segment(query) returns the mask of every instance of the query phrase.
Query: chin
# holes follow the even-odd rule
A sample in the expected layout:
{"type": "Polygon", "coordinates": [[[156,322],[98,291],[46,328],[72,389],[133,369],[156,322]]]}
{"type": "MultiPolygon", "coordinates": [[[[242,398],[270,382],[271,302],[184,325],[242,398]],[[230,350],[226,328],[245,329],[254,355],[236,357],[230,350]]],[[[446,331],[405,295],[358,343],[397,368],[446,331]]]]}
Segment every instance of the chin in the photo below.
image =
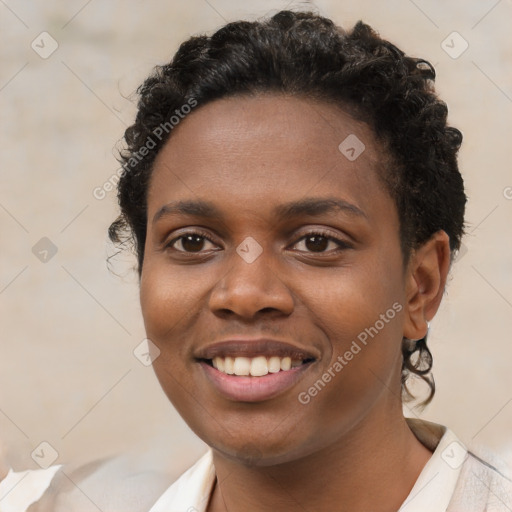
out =
{"type": "Polygon", "coordinates": [[[289,463],[305,457],[322,448],[305,441],[293,440],[286,435],[275,443],[269,443],[268,435],[262,434],[260,442],[253,440],[245,442],[241,441],[239,446],[227,446],[223,443],[207,443],[213,450],[222,456],[240,464],[250,467],[266,467],[289,463]]]}

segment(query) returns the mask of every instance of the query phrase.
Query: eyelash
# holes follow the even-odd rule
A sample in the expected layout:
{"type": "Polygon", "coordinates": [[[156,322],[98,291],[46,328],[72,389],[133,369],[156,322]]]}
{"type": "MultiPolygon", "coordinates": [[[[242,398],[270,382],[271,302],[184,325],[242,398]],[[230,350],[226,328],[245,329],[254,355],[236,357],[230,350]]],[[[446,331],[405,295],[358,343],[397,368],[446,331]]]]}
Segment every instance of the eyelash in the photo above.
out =
{"type": "MultiPolygon", "coordinates": [[[[320,236],[338,244],[339,248],[333,251],[326,251],[317,253],[310,251],[306,251],[311,254],[320,254],[337,253],[352,247],[349,243],[331,236],[329,233],[321,229],[317,229],[306,233],[297,240],[294,245],[299,242],[311,236],[320,236]]],[[[179,240],[191,235],[197,235],[208,240],[213,244],[215,244],[215,242],[210,235],[204,232],[199,230],[195,231],[191,231],[183,233],[178,237],[174,238],[165,245],[164,249],[172,249],[172,245],[179,240]]],[[[188,254],[201,254],[197,253],[179,250],[173,249],[176,250],[178,252],[188,254]]]]}

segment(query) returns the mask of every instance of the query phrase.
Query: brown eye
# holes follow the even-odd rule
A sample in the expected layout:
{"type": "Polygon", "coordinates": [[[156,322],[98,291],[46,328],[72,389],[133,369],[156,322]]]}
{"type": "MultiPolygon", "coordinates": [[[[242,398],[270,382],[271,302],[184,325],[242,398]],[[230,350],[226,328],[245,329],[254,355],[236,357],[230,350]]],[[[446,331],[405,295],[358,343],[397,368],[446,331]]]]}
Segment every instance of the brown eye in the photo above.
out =
{"type": "Polygon", "coordinates": [[[324,236],[313,235],[307,237],[304,239],[306,248],[314,252],[324,252],[327,247],[330,241],[324,236]]]}
{"type": "Polygon", "coordinates": [[[327,233],[317,232],[311,232],[302,237],[296,244],[303,243],[305,248],[305,252],[317,253],[332,252],[337,252],[351,247],[348,243],[331,236],[327,233]],[[332,250],[328,250],[329,244],[332,244],[332,250]]]}
{"type": "Polygon", "coordinates": [[[197,233],[187,233],[175,238],[169,242],[166,246],[166,248],[173,248],[179,252],[192,253],[197,253],[201,252],[204,248],[205,243],[209,242],[209,243],[213,244],[212,240],[207,236],[203,234],[197,233]],[[181,245],[181,248],[177,247],[177,245],[181,245]]]}

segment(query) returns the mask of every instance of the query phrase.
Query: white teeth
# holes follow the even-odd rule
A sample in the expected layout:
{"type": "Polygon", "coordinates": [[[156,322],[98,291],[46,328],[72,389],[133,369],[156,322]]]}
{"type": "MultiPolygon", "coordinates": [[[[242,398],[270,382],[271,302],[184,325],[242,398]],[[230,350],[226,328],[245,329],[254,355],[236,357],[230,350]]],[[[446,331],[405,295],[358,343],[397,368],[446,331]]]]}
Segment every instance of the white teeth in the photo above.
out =
{"type": "Polygon", "coordinates": [[[280,358],[276,356],[273,356],[269,358],[268,365],[268,371],[271,373],[276,373],[280,371],[281,367],[281,362],[280,358]]]}
{"type": "Polygon", "coordinates": [[[264,356],[258,356],[253,358],[245,357],[215,357],[212,361],[213,366],[218,370],[229,375],[246,376],[260,377],[272,373],[277,373],[280,371],[287,371],[303,364],[303,360],[293,360],[289,357],[284,357],[272,356],[268,358],[264,356]]]}
{"type": "Polygon", "coordinates": [[[238,376],[248,376],[250,373],[251,363],[251,359],[250,359],[246,357],[236,357],[234,360],[234,374],[238,376]]]}
{"type": "Polygon", "coordinates": [[[268,374],[268,366],[267,359],[263,356],[258,356],[260,357],[253,358],[251,362],[250,373],[251,376],[263,376],[268,374]]]}
{"type": "Polygon", "coordinates": [[[224,372],[231,375],[234,374],[234,360],[233,358],[228,356],[224,360],[224,372]]]}
{"type": "Polygon", "coordinates": [[[214,357],[213,363],[214,367],[219,370],[224,372],[225,370],[225,366],[223,358],[217,357],[215,359],[214,357]]]}

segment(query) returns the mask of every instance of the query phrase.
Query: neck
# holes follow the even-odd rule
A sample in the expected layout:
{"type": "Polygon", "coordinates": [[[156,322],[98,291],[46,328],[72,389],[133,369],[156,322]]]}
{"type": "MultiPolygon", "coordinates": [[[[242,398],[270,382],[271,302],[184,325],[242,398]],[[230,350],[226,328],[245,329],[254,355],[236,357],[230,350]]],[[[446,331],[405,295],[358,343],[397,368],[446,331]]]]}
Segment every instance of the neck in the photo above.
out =
{"type": "Polygon", "coordinates": [[[416,438],[408,426],[401,412],[393,419],[379,415],[371,419],[367,417],[331,446],[300,459],[272,466],[248,466],[226,458],[214,449],[213,458],[217,479],[207,512],[223,512],[242,509],[246,512],[269,512],[278,509],[282,512],[294,511],[298,509],[322,511],[336,510],[394,512],[402,505],[426,463],[432,454],[416,438]]]}

